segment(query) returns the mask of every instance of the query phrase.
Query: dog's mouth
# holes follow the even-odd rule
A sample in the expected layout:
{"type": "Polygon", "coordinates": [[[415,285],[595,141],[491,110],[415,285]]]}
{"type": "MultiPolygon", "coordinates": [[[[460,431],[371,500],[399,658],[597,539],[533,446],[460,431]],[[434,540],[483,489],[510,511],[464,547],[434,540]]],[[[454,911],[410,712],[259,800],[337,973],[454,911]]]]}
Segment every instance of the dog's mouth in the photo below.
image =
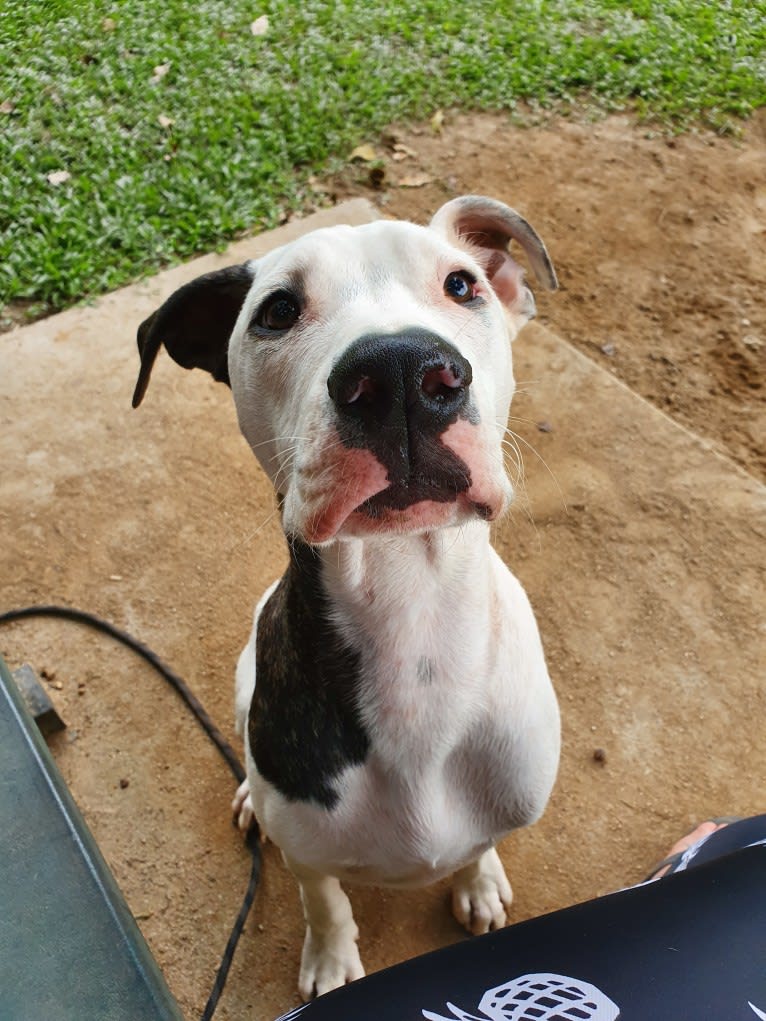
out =
{"type": "Polygon", "coordinates": [[[386,464],[369,449],[348,447],[339,443],[332,446],[329,456],[323,455],[311,473],[304,468],[300,477],[304,487],[294,489],[294,500],[287,499],[286,528],[314,545],[321,545],[335,538],[417,532],[466,523],[471,520],[493,521],[501,515],[510,497],[510,485],[504,473],[496,470],[495,461],[488,455],[486,445],[477,441],[476,427],[469,423],[458,422],[448,430],[437,444],[421,445],[406,464],[386,464]]]}
{"type": "Polygon", "coordinates": [[[415,485],[393,485],[363,501],[347,518],[341,530],[349,535],[371,533],[400,533],[442,527],[475,517],[489,522],[497,516],[499,508],[480,500],[472,499],[466,488],[431,486],[420,482],[415,485]]]}
{"type": "Polygon", "coordinates": [[[493,521],[503,512],[505,501],[501,491],[492,492],[432,486],[420,482],[416,485],[390,485],[356,503],[332,503],[311,519],[307,528],[301,529],[307,542],[320,545],[336,536],[361,537],[368,535],[401,534],[445,527],[475,519],[493,521]]]}
{"type": "Polygon", "coordinates": [[[464,480],[456,480],[455,485],[451,487],[434,483],[421,479],[394,484],[366,499],[356,509],[356,513],[361,513],[372,519],[380,519],[386,511],[404,511],[416,504],[426,501],[434,503],[454,503],[460,494],[469,487],[464,480]]]}

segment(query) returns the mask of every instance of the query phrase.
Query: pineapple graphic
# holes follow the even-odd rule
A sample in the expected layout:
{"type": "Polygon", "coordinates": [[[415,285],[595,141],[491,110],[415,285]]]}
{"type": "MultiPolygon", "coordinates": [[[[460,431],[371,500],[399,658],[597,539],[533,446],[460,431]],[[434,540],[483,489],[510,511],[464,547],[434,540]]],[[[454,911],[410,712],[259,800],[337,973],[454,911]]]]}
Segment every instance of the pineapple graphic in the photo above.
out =
{"type": "Polygon", "coordinates": [[[616,1004],[592,984],[557,974],[539,973],[523,975],[487,991],[477,1007],[482,1017],[475,1016],[450,1003],[446,1004],[452,1015],[448,1017],[426,1010],[422,1011],[423,1017],[429,1021],[517,1021],[617,1021],[621,1012],[616,1004]]]}

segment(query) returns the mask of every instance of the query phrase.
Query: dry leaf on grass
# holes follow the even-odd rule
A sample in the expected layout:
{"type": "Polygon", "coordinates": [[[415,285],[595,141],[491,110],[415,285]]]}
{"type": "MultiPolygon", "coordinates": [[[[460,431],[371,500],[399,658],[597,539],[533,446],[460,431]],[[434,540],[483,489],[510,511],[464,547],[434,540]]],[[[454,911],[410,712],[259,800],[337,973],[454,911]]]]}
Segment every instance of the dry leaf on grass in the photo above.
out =
{"type": "Polygon", "coordinates": [[[414,158],[418,155],[414,150],[402,143],[396,143],[393,148],[394,149],[392,156],[393,160],[398,162],[410,157],[414,158]]]}
{"type": "Polygon", "coordinates": [[[430,120],[430,125],[433,132],[437,134],[441,133],[442,128],[444,121],[444,112],[439,108],[434,114],[430,120]]]}
{"type": "Polygon", "coordinates": [[[0,105],[0,113],[5,114],[11,114],[15,108],[14,104],[9,100],[4,100],[0,105]]]}
{"type": "Polygon", "coordinates": [[[250,29],[253,36],[263,36],[269,31],[269,16],[264,14],[252,22],[250,26],[250,29]]]}
{"type": "Polygon", "coordinates": [[[408,175],[401,179],[398,183],[400,187],[415,188],[424,186],[433,182],[434,178],[430,175],[426,173],[416,173],[418,174],[408,175]]]}
{"type": "Polygon", "coordinates": [[[153,69],[152,80],[153,83],[158,82],[165,77],[170,69],[170,63],[166,63],[155,66],[153,69]]]}
{"type": "Polygon", "coordinates": [[[157,119],[159,124],[162,128],[169,128],[174,124],[174,120],[170,118],[163,114],[160,114],[157,119]]]}
{"type": "Polygon", "coordinates": [[[314,176],[312,176],[307,179],[307,184],[309,188],[313,193],[321,195],[328,194],[330,190],[326,183],[314,176]]]}
{"type": "Polygon", "coordinates": [[[378,154],[372,145],[368,144],[363,144],[356,147],[349,155],[349,162],[359,161],[368,162],[372,162],[378,159],[378,154]]]}
{"type": "Polygon", "coordinates": [[[47,174],[47,179],[50,184],[54,186],[57,186],[65,182],[70,179],[71,175],[67,170],[60,170],[58,171],[54,171],[47,174]]]}

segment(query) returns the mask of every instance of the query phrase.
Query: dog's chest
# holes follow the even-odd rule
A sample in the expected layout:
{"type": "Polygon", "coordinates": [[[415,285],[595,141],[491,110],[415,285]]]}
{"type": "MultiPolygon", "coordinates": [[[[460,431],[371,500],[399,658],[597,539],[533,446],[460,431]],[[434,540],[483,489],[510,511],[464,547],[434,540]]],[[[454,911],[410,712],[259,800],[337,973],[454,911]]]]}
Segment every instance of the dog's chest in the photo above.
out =
{"type": "Polygon", "coordinates": [[[409,778],[395,772],[373,754],[367,763],[347,776],[334,823],[318,832],[315,851],[325,856],[325,867],[340,878],[378,885],[403,886],[430,883],[474,859],[511,827],[482,814],[472,802],[471,791],[457,783],[453,771],[444,769],[416,772],[409,778]]]}
{"type": "Polygon", "coordinates": [[[506,731],[478,712],[469,713],[461,699],[431,692],[432,703],[426,709],[419,698],[402,696],[402,685],[395,694],[369,708],[369,749],[364,761],[348,766],[332,783],[337,798],[329,810],[311,801],[285,803],[283,797],[267,798],[265,827],[280,846],[300,846],[304,861],[317,870],[360,883],[407,886],[428,883],[449,874],[475,858],[518,823],[519,794],[512,780],[517,749],[506,731]]]}
{"type": "Polygon", "coordinates": [[[258,623],[256,685],[249,720],[250,747],[258,775],[252,784],[255,810],[270,838],[314,869],[361,882],[400,885],[429,882],[467,863],[511,829],[531,821],[549,792],[556,762],[557,714],[532,616],[522,590],[496,558],[474,554],[439,571],[419,571],[412,547],[391,572],[368,556],[358,564],[320,562],[313,553],[302,568],[304,599],[288,578],[265,605],[258,623]],[[315,570],[311,591],[305,585],[307,563],[315,570]]]}
{"type": "Polygon", "coordinates": [[[359,883],[398,886],[427,884],[470,862],[518,823],[515,817],[516,795],[508,783],[513,749],[508,745],[504,756],[502,739],[493,748],[482,743],[480,727],[457,739],[456,728],[440,726],[440,720],[429,718],[430,742],[417,722],[421,710],[406,708],[407,719],[402,726],[399,708],[387,707],[379,725],[373,725],[365,761],[349,765],[331,780],[335,798],[330,808],[312,799],[289,800],[260,778],[254,785],[254,803],[265,830],[278,846],[292,849],[299,859],[316,870],[359,883]]]}

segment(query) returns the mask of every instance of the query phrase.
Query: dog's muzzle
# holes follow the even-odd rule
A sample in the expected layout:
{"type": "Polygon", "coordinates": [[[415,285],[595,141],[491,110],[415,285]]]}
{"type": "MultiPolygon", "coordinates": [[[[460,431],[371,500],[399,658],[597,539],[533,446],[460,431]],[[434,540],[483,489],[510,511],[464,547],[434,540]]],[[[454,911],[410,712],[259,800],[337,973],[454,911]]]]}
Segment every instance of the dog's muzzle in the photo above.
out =
{"type": "Polygon", "coordinates": [[[470,389],[472,371],[470,363],[444,338],[423,330],[412,330],[391,335],[366,335],[353,342],[336,363],[327,381],[328,390],[336,410],[338,429],[345,446],[369,449],[387,469],[392,486],[410,490],[414,481],[437,489],[447,482],[454,493],[454,474],[455,465],[440,464],[433,450],[434,441],[460,417],[469,417],[470,389]]]}

